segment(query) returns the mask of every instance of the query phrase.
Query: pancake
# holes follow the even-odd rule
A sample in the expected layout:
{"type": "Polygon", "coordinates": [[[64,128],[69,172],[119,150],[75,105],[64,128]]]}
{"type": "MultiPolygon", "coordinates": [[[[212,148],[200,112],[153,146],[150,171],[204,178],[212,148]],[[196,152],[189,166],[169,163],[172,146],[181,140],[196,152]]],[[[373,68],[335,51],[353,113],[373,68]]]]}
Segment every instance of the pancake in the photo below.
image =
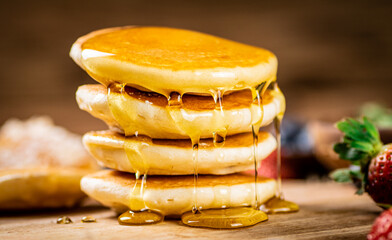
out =
{"type": "Polygon", "coordinates": [[[79,38],[73,45],[69,55],[93,78],[106,86],[113,82],[125,83],[132,86],[138,86],[168,96],[171,92],[211,94],[211,90],[222,90],[226,91],[242,89],[256,86],[263,82],[270,82],[276,79],[277,61],[275,55],[267,50],[243,44],[206,34],[193,31],[162,27],[129,27],[111,28],[95,31],[79,38]]]}
{"type": "MultiPolygon", "coordinates": [[[[76,98],[80,108],[88,112],[95,117],[105,121],[111,129],[124,134],[124,125],[126,135],[134,135],[135,131],[136,133],[154,138],[179,139],[184,139],[189,138],[188,133],[172,118],[173,114],[167,109],[168,103],[166,96],[155,93],[141,91],[130,87],[125,88],[127,94],[121,94],[117,92],[111,92],[112,102],[116,102],[123,107],[124,111],[117,111],[122,113],[116,118],[113,114],[108,103],[108,91],[103,85],[84,85],[79,87],[76,93],[76,98]],[[121,125],[116,119],[121,119],[121,125]]],[[[211,138],[215,129],[219,127],[217,124],[223,124],[228,126],[227,131],[228,135],[251,131],[252,117],[260,106],[251,103],[252,96],[250,90],[241,90],[223,96],[222,106],[224,116],[220,123],[217,123],[217,112],[215,108],[215,103],[212,97],[208,96],[183,95],[182,100],[183,104],[182,109],[173,111],[183,111],[181,117],[185,116],[192,120],[192,125],[196,126],[200,134],[201,138],[211,138]]],[[[284,112],[285,104],[285,100],[283,95],[278,88],[275,90],[267,90],[263,96],[263,106],[264,112],[261,125],[264,126],[269,124],[279,112],[284,112]]]]}
{"type": "MultiPolygon", "coordinates": [[[[237,174],[220,176],[200,175],[198,179],[198,186],[197,190],[198,202],[202,209],[221,208],[222,206],[231,207],[249,206],[253,204],[255,200],[254,192],[254,176],[237,174]]],[[[149,176],[144,190],[143,199],[147,207],[153,210],[158,211],[167,216],[178,216],[192,209],[193,201],[193,191],[194,189],[193,176],[174,176],[170,177],[160,176],[149,176]]],[[[100,202],[104,205],[112,208],[119,213],[131,209],[132,196],[131,192],[135,182],[135,178],[133,174],[126,173],[108,170],[104,170],[83,177],[81,181],[81,188],[86,194],[100,202]]],[[[258,202],[262,203],[275,196],[276,182],[271,179],[259,177],[257,188],[258,202]]]]}
{"type": "Polygon", "coordinates": [[[80,190],[80,181],[83,176],[91,172],[91,171],[73,168],[38,168],[12,169],[0,170],[0,210],[14,210],[35,209],[48,208],[71,207],[79,203],[86,195],[80,190]]]}
{"type": "MultiPolygon", "coordinates": [[[[193,155],[192,145],[190,140],[166,140],[152,139],[144,136],[126,138],[123,136],[110,131],[101,131],[97,132],[90,132],[84,135],[83,140],[84,145],[95,159],[102,165],[109,168],[129,172],[136,172],[133,165],[140,166],[142,163],[148,166],[148,175],[184,175],[189,174],[193,175],[194,171],[193,155]]],[[[244,133],[227,137],[223,147],[218,148],[214,146],[212,139],[204,139],[200,141],[198,153],[198,174],[228,174],[248,170],[254,168],[253,149],[253,138],[251,133],[244,133]]],[[[274,138],[270,133],[260,132],[257,157],[258,163],[276,149],[276,142],[274,138]]]]}
{"type": "Polygon", "coordinates": [[[70,207],[78,203],[85,195],[80,189],[79,182],[82,176],[93,171],[98,170],[98,166],[93,159],[84,148],[81,141],[81,136],[69,132],[64,128],[54,125],[50,118],[46,117],[33,117],[25,121],[14,119],[9,120],[0,128],[0,209],[9,210],[40,208],[70,207]]]}

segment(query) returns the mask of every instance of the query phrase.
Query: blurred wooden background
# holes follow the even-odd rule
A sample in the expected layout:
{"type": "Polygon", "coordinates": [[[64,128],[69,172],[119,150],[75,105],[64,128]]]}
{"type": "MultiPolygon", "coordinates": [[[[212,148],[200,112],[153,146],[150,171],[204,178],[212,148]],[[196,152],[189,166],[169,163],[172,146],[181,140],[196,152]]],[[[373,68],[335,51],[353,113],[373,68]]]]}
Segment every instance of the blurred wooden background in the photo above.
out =
{"type": "Polygon", "coordinates": [[[261,1],[213,1],[209,0],[195,1],[158,1],[104,0],[86,1],[79,0],[45,1],[16,1],[0,1],[0,25],[1,29],[0,46],[0,123],[11,117],[25,118],[35,114],[45,114],[53,117],[57,123],[79,133],[94,129],[105,128],[102,123],[79,110],[74,99],[74,94],[78,85],[94,82],[68,57],[68,52],[73,42],[80,36],[93,30],[106,27],[126,25],[162,25],[197,30],[269,49],[277,55],[279,60],[279,70],[278,79],[288,101],[288,114],[301,120],[312,119],[322,119],[335,120],[355,112],[362,103],[368,101],[377,101],[392,106],[392,6],[392,1],[291,1],[287,0],[261,1]]]}

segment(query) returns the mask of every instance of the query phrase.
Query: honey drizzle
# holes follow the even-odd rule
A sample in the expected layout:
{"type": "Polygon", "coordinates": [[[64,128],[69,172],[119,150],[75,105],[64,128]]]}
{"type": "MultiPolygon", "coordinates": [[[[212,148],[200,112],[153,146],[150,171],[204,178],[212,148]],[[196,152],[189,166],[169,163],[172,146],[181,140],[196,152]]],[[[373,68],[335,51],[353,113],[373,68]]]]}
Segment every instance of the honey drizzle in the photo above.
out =
{"type": "Polygon", "coordinates": [[[199,212],[198,199],[197,197],[198,193],[198,153],[200,137],[200,132],[196,130],[193,126],[193,122],[188,120],[184,115],[186,114],[186,109],[183,108],[182,95],[177,92],[171,92],[168,97],[168,101],[167,110],[174,121],[178,127],[186,133],[187,133],[191,140],[192,144],[192,158],[194,171],[193,172],[194,186],[193,190],[193,194],[192,213],[196,213],[199,212]]]}
{"type": "Polygon", "coordinates": [[[254,208],[258,210],[258,198],[257,193],[258,179],[258,168],[257,164],[258,154],[258,135],[261,124],[263,120],[264,111],[263,110],[262,99],[260,96],[260,91],[252,87],[251,92],[252,92],[253,104],[256,105],[256,117],[254,112],[252,112],[252,117],[251,121],[252,121],[251,125],[252,131],[253,145],[252,143],[253,152],[254,172],[255,178],[254,182],[255,186],[254,195],[255,195],[254,204],[254,208]]]}
{"type": "MultiPolygon", "coordinates": [[[[164,57],[147,54],[138,54],[142,57],[136,60],[136,64],[150,67],[153,62],[157,67],[167,65],[163,60],[171,62],[171,68],[187,70],[205,68],[217,64],[222,68],[222,64],[229,68],[236,66],[248,67],[258,62],[265,62],[276,58],[267,51],[221,39],[197,33],[180,30],[172,30],[161,28],[134,28],[120,30],[102,35],[97,38],[91,38],[82,45],[82,57],[80,61],[90,75],[102,83],[109,83],[112,79],[106,79],[105,76],[117,76],[120,81],[122,77],[132,78],[136,85],[142,85],[148,82],[153,85],[143,87],[167,96],[168,104],[167,110],[170,114],[178,127],[188,134],[192,142],[194,171],[194,199],[192,211],[184,214],[181,220],[186,224],[192,226],[215,228],[233,228],[249,226],[268,219],[267,215],[263,212],[258,210],[257,181],[258,132],[263,118],[263,112],[260,95],[262,96],[272,80],[268,80],[260,89],[251,88],[252,94],[252,100],[256,100],[256,113],[252,113],[253,156],[255,171],[255,183],[254,188],[255,200],[254,207],[228,208],[229,201],[222,201],[222,209],[202,210],[198,203],[198,160],[200,132],[192,121],[184,117],[185,110],[182,103],[182,93],[173,92],[169,94],[170,86],[166,86],[165,81],[145,81],[145,76],[134,72],[130,75],[128,67],[122,75],[121,70],[108,63],[107,58],[128,61],[129,49],[128,50],[129,36],[135,36],[135,34],[124,34],[141,31],[149,31],[157,39],[162,42],[162,36],[168,37],[163,43],[171,43],[180,36],[186,37],[196,35],[202,40],[202,47],[213,53],[222,45],[231,51],[230,57],[241,61],[222,60],[219,55],[213,55],[207,62],[196,54],[196,58],[189,62],[177,61],[177,55],[168,55],[164,57]],[[172,31],[176,34],[163,35],[159,33],[172,31]],[[244,50],[247,57],[238,58],[239,54],[244,57],[244,50]],[[107,66],[100,69],[99,64],[107,66]],[[115,47],[116,54],[111,53],[115,47]],[[110,40],[109,46],[105,38],[110,40]],[[151,58],[145,63],[146,57],[151,58]],[[250,61],[243,61],[250,58],[250,61]]],[[[119,217],[120,224],[149,224],[162,221],[163,216],[159,213],[149,209],[144,200],[144,196],[147,186],[147,179],[148,165],[141,156],[139,149],[130,142],[127,137],[132,136],[138,137],[138,131],[131,125],[133,118],[139,118],[133,111],[135,105],[130,105],[125,97],[125,84],[115,84],[108,86],[108,99],[109,107],[115,119],[124,131],[126,138],[124,148],[128,158],[135,172],[135,184],[131,192],[131,210],[126,212],[119,217]],[[111,96],[112,90],[119,90],[122,97],[117,99],[111,96]],[[124,120],[121,116],[128,116],[124,120]]],[[[215,104],[214,120],[216,120],[212,135],[214,147],[224,147],[228,126],[224,123],[223,100],[223,90],[214,91],[210,91],[214,98],[215,104]]],[[[137,49],[144,53],[151,49],[151,42],[145,43],[145,39],[141,37],[141,43],[136,39],[132,39],[136,44],[137,49]]],[[[188,41],[173,46],[178,50],[178,46],[189,50],[188,41]]],[[[233,88],[226,86],[227,90],[239,90],[245,87],[242,83],[233,88]]],[[[201,48],[198,40],[191,50],[197,52],[201,48]]],[[[203,87],[196,87],[194,92],[204,93],[203,87]]],[[[282,197],[279,183],[277,196],[282,197]]],[[[174,87],[178,87],[178,83],[174,81],[174,87]]],[[[273,70],[268,76],[275,75],[273,70]]],[[[223,196],[231,196],[227,194],[223,196]]]]}
{"type": "Polygon", "coordinates": [[[223,108],[223,99],[224,91],[222,90],[212,91],[211,89],[211,94],[214,100],[215,105],[214,114],[215,125],[215,129],[213,132],[213,142],[215,147],[221,148],[224,146],[226,138],[227,133],[227,129],[228,127],[225,121],[225,116],[223,108]]]}
{"type": "MultiPolygon", "coordinates": [[[[230,197],[230,194],[224,193],[225,189],[220,189],[213,194],[221,196],[222,198],[221,209],[212,209],[202,210],[194,207],[192,211],[184,213],[181,218],[183,224],[194,227],[217,228],[236,228],[250,226],[254,225],[260,222],[268,220],[268,216],[262,211],[258,210],[257,175],[258,128],[259,129],[263,119],[263,113],[262,100],[259,93],[256,89],[252,88],[253,103],[257,105],[256,113],[252,113],[252,118],[253,156],[255,171],[255,178],[254,193],[255,199],[253,207],[248,207],[230,208],[230,199],[224,199],[230,197]]],[[[219,91],[209,91],[211,92],[215,102],[215,114],[214,118],[217,122],[215,126],[217,130],[213,132],[213,136],[214,146],[219,148],[223,146],[227,132],[227,127],[224,121],[223,100],[223,92],[219,91]]],[[[194,186],[196,190],[194,191],[197,195],[197,179],[194,186]]],[[[194,149],[194,156],[197,156],[194,149]]],[[[195,171],[194,176],[197,176],[195,171]]]]}
{"type": "MultiPolygon", "coordinates": [[[[263,118],[262,94],[266,91],[269,81],[259,89],[251,88],[253,103],[256,107],[252,107],[252,117],[251,121],[253,141],[253,157],[255,170],[254,201],[253,207],[231,208],[226,204],[231,201],[222,200],[222,208],[202,210],[202,206],[199,206],[198,199],[198,156],[200,133],[191,120],[186,119],[186,111],[183,107],[181,94],[176,92],[169,93],[167,110],[168,111],[178,127],[188,134],[192,142],[194,171],[194,185],[192,211],[183,214],[182,219],[183,223],[190,226],[213,228],[233,228],[249,226],[268,219],[267,215],[262,211],[259,210],[258,196],[257,191],[258,182],[257,178],[258,174],[257,170],[258,148],[258,131],[261,125],[263,118]]],[[[156,223],[162,221],[163,217],[160,213],[152,210],[147,207],[143,199],[144,192],[146,188],[147,173],[148,169],[137,149],[133,149],[131,145],[126,141],[124,147],[131,162],[136,172],[135,176],[136,180],[135,185],[131,193],[133,201],[131,204],[132,209],[122,214],[119,218],[120,224],[135,225],[156,223]],[[143,175],[142,179],[139,178],[143,175]]],[[[223,92],[218,90],[211,93],[215,102],[214,120],[215,119],[214,130],[212,134],[214,146],[220,148],[224,146],[228,127],[224,121],[223,100],[223,92]]],[[[110,92],[119,91],[124,98],[126,93],[124,84],[116,84],[108,87],[108,97],[109,105],[115,118],[119,118],[123,113],[116,114],[114,105],[119,103],[110,102],[110,92]]],[[[126,136],[132,134],[137,136],[137,132],[126,132],[126,136]]],[[[118,107],[123,109],[125,104],[118,107]]]]}
{"type": "Polygon", "coordinates": [[[257,155],[258,137],[258,132],[255,131],[255,128],[253,124],[252,126],[253,145],[253,153],[254,171],[254,189],[255,187],[254,192],[255,197],[254,202],[255,200],[254,207],[256,209],[258,209],[258,195],[257,191],[258,183],[258,172],[257,159],[257,155]]]}
{"type": "Polygon", "coordinates": [[[277,173],[277,194],[278,196],[282,196],[282,187],[281,168],[281,125],[282,117],[283,117],[280,113],[274,120],[274,124],[276,136],[277,146],[276,161],[277,167],[276,165],[277,173]]]}
{"type": "MultiPolygon", "coordinates": [[[[286,213],[295,212],[299,210],[299,206],[295,203],[284,199],[282,188],[281,167],[281,124],[284,114],[285,109],[285,105],[280,107],[280,111],[277,115],[274,120],[275,133],[275,137],[277,142],[276,167],[277,175],[277,189],[275,197],[274,197],[262,205],[260,209],[270,214],[277,213],[286,213]]],[[[274,92],[276,93],[281,92],[276,82],[274,85],[274,92]]]]}
{"type": "Polygon", "coordinates": [[[125,90],[126,84],[120,84],[114,83],[108,86],[108,98],[109,107],[116,120],[121,126],[125,132],[124,146],[123,147],[127,155],[127,157],[135,172],[135,182],[130,194],[130,209],[122,214],[118,218],[118,222],[123,225],[136,225],[151,224],[159,222],[163,220],[164,216],[157,211],[149,209],[144,200],[144,195],[147,188],[147,175],[149,167],[140,153],[140,148],[151,143],[151,139],[148,138],[144,139],[142,146],[136,145],[126,137],[132,136],[139,137],[137,131],[126,131],[127,127],[127,123],[122,119],[123,111],[132,111],[132,109],[127,108],[122,104],[126,104],[125,94],[127,94],[125,90]],[[120,92],[122,98],[118,99],[112,96],[116,91],[120,92]]]}
{"type": "Polygon", "coordinates": [[[198,201],[197,202],[198,188],[198,157],[199,139],[195,144],[192,140],[193,151],[192,155],[194,167],[194,175],[193,173],[194,179],[193,200],[193,202],[192,213],[195,214],[199,212],[198,201]]]}
{"type": "Polygon", "coordinates": [[[133,188],[131,192],[131,198],[132,200],[131,205],[131,209],[125,212],[118,217],[118,222],[122,225],[139,225],[152,224],[160,222],[164,219],[163,215],[158,212],[149,209],[146,205],[144,198],[144,194],[146,189],[147,173],[144,173],[140,180],[140,173],[138,170],[135,174],[136,181],[133,188]]]}

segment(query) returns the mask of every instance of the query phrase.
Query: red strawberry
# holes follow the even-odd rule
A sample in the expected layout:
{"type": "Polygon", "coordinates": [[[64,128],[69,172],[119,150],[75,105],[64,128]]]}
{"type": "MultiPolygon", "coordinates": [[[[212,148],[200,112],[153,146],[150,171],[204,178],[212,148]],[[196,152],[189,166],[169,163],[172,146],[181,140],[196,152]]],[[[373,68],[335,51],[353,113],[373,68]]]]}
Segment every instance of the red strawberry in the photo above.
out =
{"type": "Polygon", "coordinates": [[[384,211],[375,221],[372,228],[370,233],[367,235],[367,239],[370,240],[392,240],[392,208],[388,210],[384,211]]]}
{"type": "Polygon", "coordinates": [[[338,153],[340,158],[351,161],[351,165],[350,169],[339,169],[330,174],[334,180],[340,182],[345,182],[352,181],[359,187],[358,194],[363,193],[365,189],[377,204],[384,208],[389,208],[392,204],[392,145],[388,145],[384,146],[380,139],[377,128],[364,117],[363,122],[353,119],[348,119],[337,123],[337,128],[344,133],[343,141],[334,145],[334,151],[338,153]]]}
{"type": "Polygon", "coordinates": [[[386,146],[386,148],[382,151],[374,158],[372,160],[369,166],[368,177],[368,184],[366,190],[373,199],[373,200],[381,205],[392,205],[392,146],[386,146]]]}

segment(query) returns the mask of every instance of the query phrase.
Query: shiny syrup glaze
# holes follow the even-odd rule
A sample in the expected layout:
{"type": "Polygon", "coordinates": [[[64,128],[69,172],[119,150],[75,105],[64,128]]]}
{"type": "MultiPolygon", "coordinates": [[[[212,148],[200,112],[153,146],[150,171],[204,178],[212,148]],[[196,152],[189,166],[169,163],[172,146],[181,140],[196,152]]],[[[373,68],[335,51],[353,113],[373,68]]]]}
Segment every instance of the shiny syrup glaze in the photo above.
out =
{"type": "Polygon", "coordinates": [[[129,26],[116,28],[104,29],[90,33],[78,39],[71,49],[71,55],[78,64],[91,76],[96,80],[106,86],[117,80],[122,83],[134,84],[145,89],[162,94],[169,98],[170,92],[177,91],[182,94],[190,92],[208,94],[210,89],[240,90],[259,83],[276,79],[277,63],[276,56],[268,50],[193,31],[162,27],[145,27],[129,26]]]}
{"type": "MultiPolygon", "coordinates": [[[[124,85],[117,86],[114,90],[109,88],[108,95],[115,93],[126,94],[138,98],[138,99],[147,97],[156,104],[166,105],[166,108],[178,126],[186,131],[190,138],[193,150],[194,176],[193,207],[191,212],[184,213],[182,217],[182,222],[186,225],[194,227],[221,228],[236,228],[254,225],[268,219],[267,215],[259,209],[267,210],[264,208],[260,208],[258,201],[256,189],[257,189],[257,145],[259,140],[257,133],[263,118],[263,97],[267,91],[269,93],[266,101],[270,101],[274,93],[270,90],[266,90],[269,84],[265,84],[261,89],[254,88],[250,89],[251,104],[258,105],[257,111],[252,112],[252,142],[254,151],[255,179],[255,199],[252,207],[228,208],[223,204],[221,209],[203,209],[198,204],[198,150],[200,143],[200,136],[195,126],[190,121],[186,121],[181,111],[175,111],[180,108],[184,109],[183,96],[176,92],[172,92],[166,101],[161,100],[162,95],[151,93],[141,93],[141,91],[128,88],[124,85]],[[151,100],[152,95],[154,100],[151,100]]],[[[163,217],[159,212],[148,208],[143,200],[143,193],[147,187],[146,183],[148,168],[143,161],[142,157],[135,156],[136,151],[126,140],[125,147],[126,153],[132,153],[132,156],[128,156],[137,171],[135,184],[130,196],[132,209],[120,215],[119,220],[120,224],[135,225],[156,223],[162,221],[163,217]],[[141,173],[144,176],[140,179],[141,173]],[[132,151],[126,150],[132,148],[132,151]]],[[[212,142],[215,147],[220,148],[224,147],[226,140],[227,125],[224,121],[224,103],[223,99],[224,93],[217,91],[211,94],[215,105],[214,110],[214,118],[217,122],[215,130],[212,134],[212,142]]],[[[195,99],[199,98],[208,99],[205,96],[195,96],[195,99]]],[[[278,206],[279,204],[275,201],[268,202],[278,206]]],[[[158,141],[147,138],[146,145],[150,141],[158,141]]],[[[281,116],[283,116],[284,107],[281,108],[281,116]]],[[[116,114],[120,118],[121,113],[116,114]]],[[[137,136],[131,136],[129,138],[139,137],[137,136]]],[[[237,94],[232,93],[227,96],[237,94]]],[[[263,207],[267,207],[266,203],[263,207]]],[[[219,196],[223,198],[226,196],[219,196]]]]}
{"type": "MultiPolygon", "coordinates": [[[[257,195],[257,156],[258,132],[263,116],[262,102],[266,103],[268,99],[264,95],[271,81],[275,79],[276,68],[272,67],[269,73],[261,81],[267,81],[261,89],[249,88],[250,92],[240,91],[230,94],[220,90],[214,89],[210,91],[213,101],[208,97],[167,91],[161,87],[157,87],[155,91],[165,95],[157,95],[153,93],[141,94],[122,83],[119,89],[120,96],[132,96],[165,107],[179,128],[186,132],[191,141],[193,151],[194,175],[193,211],[183,214],[182,223],[192,226],[215,228],[232,228],[250,226],[267,219],[265,213],[259,210],[259,205],[257,195]],[[198,182],[198,151],[200,144],[200,133],[192,120],[184,118],[187,110],[213,110],[215,122],[211,134],[214,147],[222,148],[225,144],[228,125],[224,119],[224,109],[238,108],[247,105],[256,104],[256,110],[252,110],[253,154],[255,169],[255,199],[252,207],[235,208],[227,209],[223,203],[221,209],[204,210],[197,202],[198,182]],[[185,111],[175,111],[180,108],[185,111]],[[189,221],[194,218],[198,221],[189,221]],[[144,99],[147,95],[148,100],[144,99]]],[[[104,76],[116,76],[118,68],[113,67],[119,61],[133,65],[159,69],[168,69],[172,71],[222,68],[249,67],[276,61],[275,55],[266,50],[215,37],[210,35],[185,30],[151,27],[118,28],[113,31],[107,30],[83,40],[81,56],[85,55],[80,60],[86,71],[96,80],[107,85],[113,81],[104,76]],[[102,60],[108,66],[103,76],[94,71],[98,60],[102,60]],[[94,53],[90,57],[87,53],[94,53]]],[[[162,214],[146,205],[143,199],[144,193],[148,186],[147,177],[149,166],[145,163],[132,142],[125,140],[124,149],[136,172],[135,177],[135,183],[131,192],[131,210],[126,212],[119,217],[120,224],[126,224],[135,225],[156,223],[163,220],[162,214]]],[[[109,85],[108,94],[108,102],[112,113],[123,129],[127,129],[127,122],[121,120],[123,114],[120,108],[114,108],[116,92],[109,85]]],[[[245,82],[238,82],[236,86],[229,86],[233,90],[245,89],[245,82]]],[[[138,132],[129,132],[125,131],[126,137],[138,137],[138,132]]],[[[154,89],[144,85],[145,88],[154,89]]],[[[219,76],[215,79],[220,80],[219,76]]]]}
{"type": "MultiPolygon", "coordinates": [[[[184,94],[181,96],[179,93],[173,92],[170,94],[175,94],[176,98],[181,97],[181,106],[183,109],[187,109],[197,111],[214,110],[218,105],[220,109],[220,105],[214,102],[224,98],[222,97],[214,96],[214,92],[211,96],[204,95],[184,94]]],[[[225,101],[221,103],[224,110],[247,108],[252,104],[252,89],[245,89],[239,91],[229,92],[224,95],[225,101]]],[[[126,86],[125,85],[124,89],[128,96],[143,102],[147,102],[156,106],[165,107],[169,105],[169,101],[168,98],[161,94],[153,92],[145,91],[140,90],[134,87],[126,86]]],[[[273,95],[272,90],[266,90],[263,96],[263,104],[269,104],[273,99],[273,95]]],[[[120,88],[116,87],[112,87],[112,92],[116,93],[120,93],[120,88]]],[[[173,98],[169,96],[169,100],[170,98],[173,103],[173,98]]],[[[218,90],[215,94],[220,94],[218,90]]]]}
{"type": "MultiPolygon", "coordinates": [[[[223,204],[221,209],[203,209],[198,204],[198,150],[201,143],[199,132],[192,122],[185,119],[183,115],[185,110],[184,105],[183,96],[176,92],[172,92],[166,102],[161,99],[162,95],[142,92],[133,88],[128,88],[124,85],[117,86],[108,90],[108,96],[112,93],[125,95],[135,97],[139,99],[148,97],[150,101],[154,101],[153,104],[160,104],[165,107],[177,125],[185,131],[190,138],[190,144],[192,144],[193,152],[194,176],[193,207],[191,212],[184,213],[182,217],[182,222],[186,225],[194,227],[221,228],[234,228],[250,226],[269,219],[264,211],[272,213],[275,212],[286,212],[295,211],[295,204],[283,200],[280,188],[280,174],[278,174],[278,184],[279,188],[277,196],[265,204],[260,206],[257,195],[257,146],[259,139],[256,133],[260,127],[263,117],[263,108],[264,100],[261,96],[266,95],[267,102],[271,100],[279,89],[268,90],[268,83],[259,89],[254,88],[250,89],[251,104],[257,105],[256,111],[252,112],[252,142],[254,151],[255,181],[254,203],[252,207],[228,208],[223,204]],[[151,100],[152,95],[154,100],[151,100]],[[181,109],[184,111],[177,111],[181,109]]],[[[143,200],[143,194],[147,186],[146,183],[148,168],[143,161],[142,157],[136,156],[138,151],[132,148],[131,141],[127,145],[127,140],[124,147],[127,154],[132,152],[132,156],[128,156],[137,171],[135,185],[130,195],[132,209],[122,214],[119,218],[120,224],[135,225],[158,223],[163,220],[163,216],[157,211],[148,208],[143,200]],[[143,178],[139,179],[141,174],[143,174],[143,178]],[[132,151],[126,149],[132,149],[132,151]]],[[[220,91],[216,91],[211,94],[215,105],[214,110],[214,117],[217,123],[215,127],[216,131],[212,132],[212,142],[214,147],[221,148],[225,146],[227,125],[224,121],[224,105],[223,96],[229,96],[237,94],[233,93],[226,95],[220,91]]],[[[285,107],[281,106],[281,110],[277,119],[282,119],[285,107]]],[[[276,137],[279,145],[280,128],[276,127],[277,131],[276,137]]],[[[160,141],[140,136],[147,139],[146,143],[160,141]]],[[[192,97],[207,99],[209,97],[201,96],[189,96],[192,97]]],[[[116,117],[121,118],[121,113],[114,113],[116,117]]],[[[275,125],[280,127],[280,121],[276,120],[275,125]]],[[[128,139],[138,137],[134,135],[127,138],[128,139]]],[[[280,170],[280,161],[278,161],[279,167],[280,170]]],[[[219,196],[223,198],[228,196],[219,196]]],[[[211,105],[207,108],[211,109],[211,105]]]]}
{"type": "MultiPolygon", "coordinates": [[[[295,203],[290,201],[285,200],[282,190],[281,169],[281,124],[283,117],[284,110],[281,113],[277,115],[274,121],[275,133],[277,144],[277,157],[276,161],[277,165],[276,167],[277,171],[277,189],[276,196],[260,206],[260,209],[265,212],[270,214],[279,213],[286,213],[295,212],[299,210],[299,206],[295,203]]],[[[278,86],[275,84],[275,89],[278,86]]]]}
{"type": "MultiPolygon", "coordinates": [[[[188,225],[204,227],[216,228],[241,227],[253,225],[261,221],[265,221],[268,217],[262,212],[257,209],[257,200],[256,187],[257,183],[255,181],[255,206],[251,207],[238,208],[234,210],[227,209],[222,205],[222,209],[204,210],[198,204],[198,150],[200,143],[200,135],[197,126],[183,116],[184,110],[183,96],[176,92],[172,92],[167,100],[166,108],[176,124],[186,132],[190,138],[193,150],[194,176],[193,207],[191,213],[193,217],[190,217],[189,213],[185,213],[182,219],[184,224],[188,225]],[[235,225],[230,223],[235,220],[235,225]],[[178,111],[181,107],[183,111],[178,111]]],[[[148,208],[143,200],[143,194],[148,186],[146,182],[148,169],[139,152],[129,139],[139,137],[135,134],[126,138],[124,148],[133,166],[137,171],[135,176],[136,180],[131,193],[131,210],[121,214],[118,219],[120,224],[135,225],[156,223],[162,221],[163,217],[159,212],[148,208]]],[[[214,146],[220,148],[224,147],[226,140],[227,125],[224,121],[223,100],[223,92],[213,92],[212,97],[215,107],[213,108],[214,118],[216,121],[215,130],[212,134],[212,142],[214,146]]],[[[153,94],[140,94],[140,91],[134,91],[130,94],[130,92],[125,85],[110,86],[108,90],[108,96],[109,106],[115,103],[111,99],[111,94],[132,95],[132,93],[136,93],[139,100],[142,97],[148,97],[151,102],[152,95],[154,98],[154,104],[165,103],[161,98],[161,95],[153,94]]],[[[259,107],[256,112],[252,114],[252,124],[260,124],[262,120],[262,105],[260,100],[255,102],[259,107]]],[[[118,111],[118,108],[111,107],[113,114],[117,119],[121,119],[122,111],[118,111]]],[[[252,135],[253,139],[252,143],[255,150],[257,147],[257,135],[252,135]]],[[[202,99],[206,102],[212,100],[207,97],[195,96],[195,99],[202,99]]],[[[146,138],[144,142],[146,144],[152,143],[152,139],[141,136],[140,137],[146,138]]],[[[249,98],[253,96],[248,93],[249,98]]],[[[252,94],[257,90],[253,89],[252,94]]],[[[224,198],[228,196],[220,196],[224,198]]],[[[254,158],[256,161],[256,154],[254,158]]],[[[253,104],[253,101],[249,101],[253,104]]],[[[255,167],[257,166],[255,161],[255,167]]]]}
{"type": "Polygon", "coordinates": [[[102,31],[85,40],[82,45],[81,49],[88,49],[107,54],[106,56],[120,61],[142,66],[153,67],[163,69],[170,69],[175,71],[182,70],[190,70],[208,68],[223,68],[250,67],[262,63],[268,62],[270,58],[275,57],[272,53],[264,49],[243,44],[210,35],[193,31],[162,27],[125,27],[111,30],[102,31]]]}
{"type": "MultiPolygon", "coordinates": [[[[139,225],[152,224],[160,222],[163,220],[164,216],[157,211],[151,210],[146,204],[144,200],[144,194],[146,190],[147,186],[147,175],[149,167],[141,155],[139,150],[132,141],[130,141],[127,135],[124,140],[124,149],[130,162],[135,170],[135,183],[130,194],[130,203],[131,209],[125,212],[118,217],[119,223],[123,225],[139,225]]],[[[150,144],[151,140],[149,141],[144,141],[145,144],[150,144]]],[[[119,112],[115,115],[121,115],[119,112]]]]}
{"type": "MultiPolygon", "coordinates": [[[[263,116],[262,101],[260,96],[260,92],[255,89],[251,89],[251,104],[255,104],[258,106],[257,111],[252,112],[252,135],[253,155],[255,170],[254,205],[249,207],[227,208],[223,202],[229,202],[229,194],[215,193],[219,194],[223,204],[220,209],[202,209],[202,207],[197,204],[198,181],[197,162],[197,149],[194,148],[194,163],[196,164],[194,170],[194,206],[191,212],[184,213],[181,218],[183,224],[193,227],[199,227],[223,229],[237,228],[251,226],[264,221],[268,220],[268,216],[262,211],[258,210],[257,183],[257,158],[258,130],[262,121],[263,116]]],[[[213,133],[213,138],[214,146],[221,149],[225,144],[227,130],[227,126],[224,121],[223,100],[224,93],[220,91],[211,91],[215,103],[214,118],[218,122],[216,130],[213,133]]],[[[198,146],[199,142],[195,144],[198,146]]]]}

